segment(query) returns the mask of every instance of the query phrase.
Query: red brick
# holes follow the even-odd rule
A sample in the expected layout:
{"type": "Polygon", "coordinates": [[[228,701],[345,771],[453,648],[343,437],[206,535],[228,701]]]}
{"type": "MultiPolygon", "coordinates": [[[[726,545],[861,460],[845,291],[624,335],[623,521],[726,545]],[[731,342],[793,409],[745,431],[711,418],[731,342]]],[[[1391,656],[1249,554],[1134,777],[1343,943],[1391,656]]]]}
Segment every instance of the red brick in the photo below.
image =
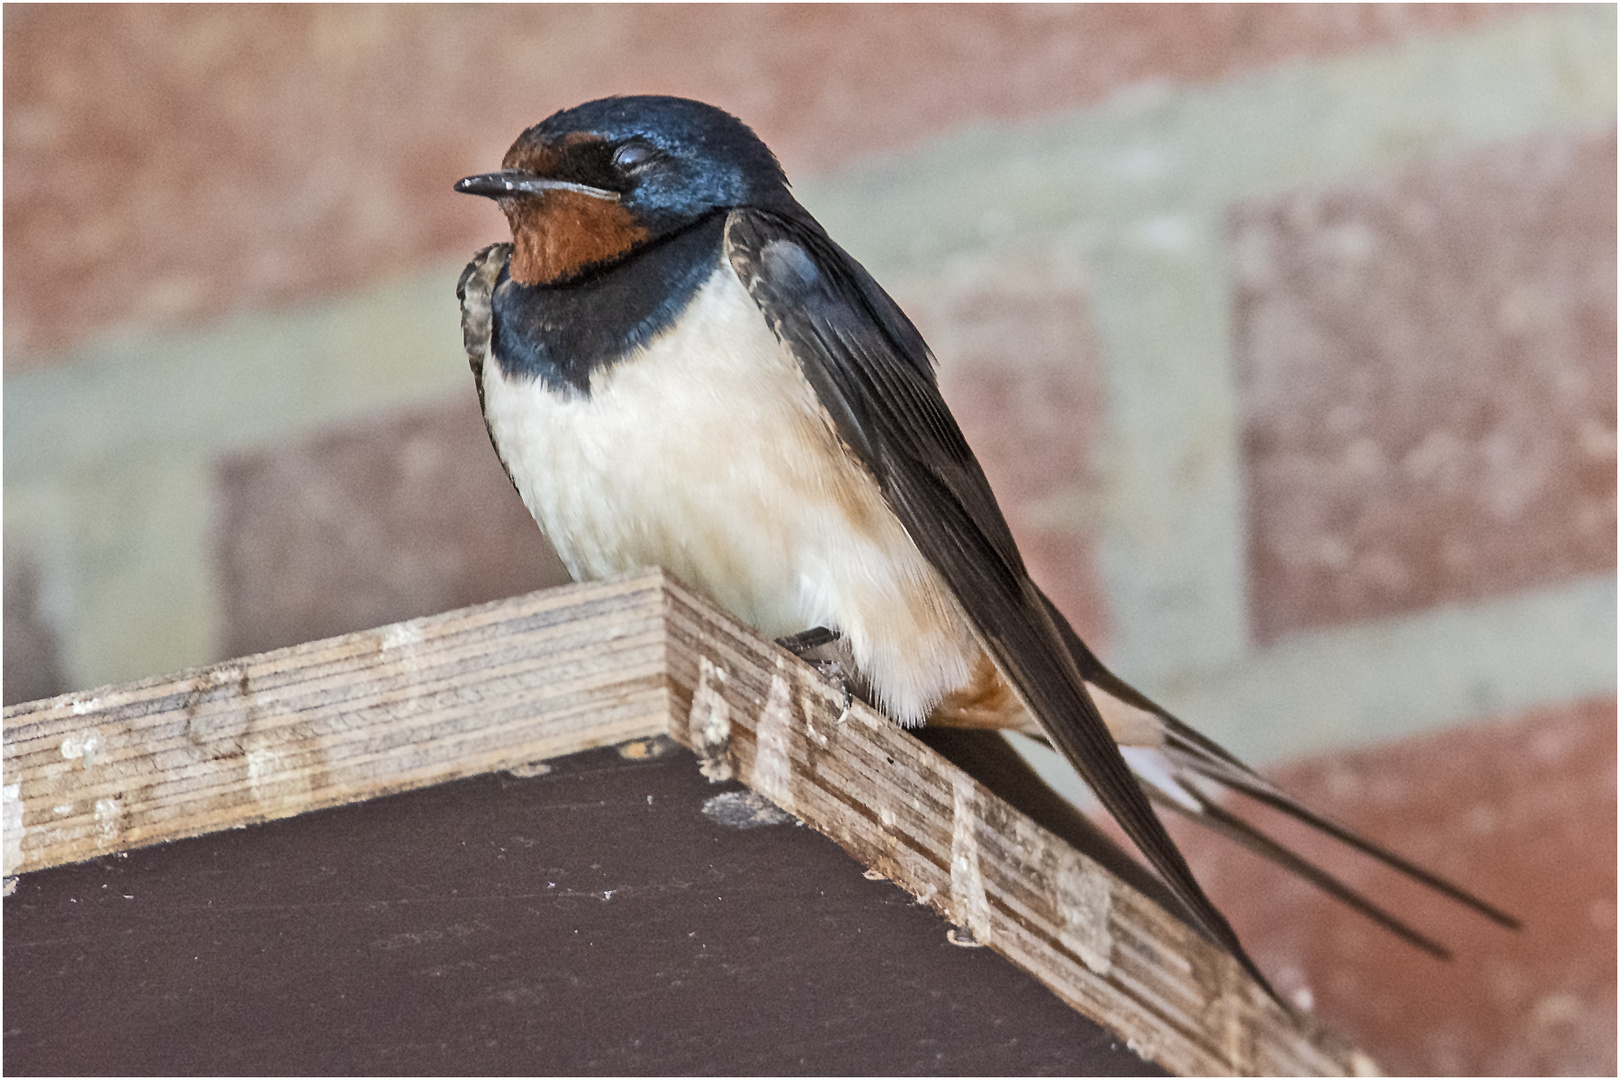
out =
{"type": "Polygon", "coordinates": [[[609,93],[666,91],[715,101],[753,123],[797,175],[968,123],[1009,119],[1080,106],[1143,79],[1202,80],[1287,57],[1323,55],[1488,18],[1503,9],[1470,7],[832,6],[44,6],[8,5],[4,12],[4,151],[5,363],[27,363],[97,334],[170,328],[241,308],[283,305],[385,277],[429,259],[469,252],[505,227],[494,209],[450,193],[454,178],[493,165],[517,132],[556,109],[609,93]]]}
{"type": "Polygon", "coordinates": [[[1245,415],[1245,464],[1250,495],[1251,605],[1258,637],[1476,598],[1614,568],[1616,504],[1616,144],[1613,132],[1597,138],[1546,137],[1326,191],[1306,192],[1236,212],[1232,225],[1237,264],[1236,339],[1245,415]]]}
{"type": "Polygon", "coordinates": [[[222,463],[219,472],[220,515],[218,557],[225,625],[224,655],[235,656],[357,630],[566,582],[568,577],[513,490],[491,449],[469,384],[466,396],[449,405],[378,419],[290,444],[238,455],[222,463]]]}
{"type": "Polygon", "coordinates": [[[1475,891],[1523,919],[1522,931],[1503,930],[1289,823],[1276,829],[1290,844],[1453,949],[1449,963],[1421,953],[1279,869],[1189,824],[1169,822],[1195,870],[1259,962],[1286,995],[1308,986],[1317,1015],[1358,1042],[1394,1074],[1613,1075],[1616,1068],[1616,702],[1607,698],[1303,762],[1274,774],[1280,783],[1329,815],[1475,891]]]}

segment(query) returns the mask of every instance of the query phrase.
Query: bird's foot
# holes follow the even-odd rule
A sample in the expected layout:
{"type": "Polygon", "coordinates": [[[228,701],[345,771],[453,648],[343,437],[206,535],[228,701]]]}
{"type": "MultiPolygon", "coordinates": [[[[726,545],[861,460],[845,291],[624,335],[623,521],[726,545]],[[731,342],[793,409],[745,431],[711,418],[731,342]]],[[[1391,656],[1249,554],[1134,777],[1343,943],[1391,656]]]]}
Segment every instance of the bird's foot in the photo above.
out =
{"type": "Polygon", "coordinates": [[[855,697],[853,681],[847,671],[840,647],[842,642],[840,635],[826,627],[815,627],[798,633],[777,639],[777,643],[813,666],[842,692],[842,708],[837,722],[841,724],[847,719],[855,697]]]}

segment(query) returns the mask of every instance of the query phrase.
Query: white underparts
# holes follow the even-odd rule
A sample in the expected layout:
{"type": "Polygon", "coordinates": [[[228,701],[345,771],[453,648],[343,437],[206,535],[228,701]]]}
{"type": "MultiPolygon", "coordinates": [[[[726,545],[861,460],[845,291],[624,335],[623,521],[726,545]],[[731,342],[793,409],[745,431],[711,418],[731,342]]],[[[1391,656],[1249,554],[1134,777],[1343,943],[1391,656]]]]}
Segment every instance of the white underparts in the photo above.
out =
{"type": "Polygon", "coordinates": [[[552,389],[539,380],[508,380],[491,357],[484,366],[485,410],[491,434],[526,504],[576,579],[592,579],[659,564],[769,636],[780,637],[820,625],[842,632],[881,706],[902,723],[920,723],[940,697],[968,682],[981,651],[956,602],[883,501],[875,480],[846,450],[790,351],[778,340],[728,264],[722,262],[675,324],[634,354],[592,376],[589,396],[552,389]]]}

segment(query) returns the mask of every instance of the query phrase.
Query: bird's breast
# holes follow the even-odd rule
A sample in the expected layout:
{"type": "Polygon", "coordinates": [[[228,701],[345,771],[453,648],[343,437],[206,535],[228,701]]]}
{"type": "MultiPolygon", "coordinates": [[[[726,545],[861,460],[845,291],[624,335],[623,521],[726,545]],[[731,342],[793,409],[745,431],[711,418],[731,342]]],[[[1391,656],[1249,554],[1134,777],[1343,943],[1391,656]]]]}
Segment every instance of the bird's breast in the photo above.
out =
{"type": "Polygon", "coordinates": [[[820,624],[843,632],[880,702],[901,720],[918,722],[941,696],[968,681],[981,653],[956,603],[885,503],[874,477],[845,449],[790,349],[779,341],[728,263],[723,261],[663,330],[615,364],[592,372],[587,393],[505,373],[493,357],[483,368],[484,403],[489,432],[522,498],[576,579],[593,579],[648,565],[661,565],[767,635],[785,636],[820,624]]]}

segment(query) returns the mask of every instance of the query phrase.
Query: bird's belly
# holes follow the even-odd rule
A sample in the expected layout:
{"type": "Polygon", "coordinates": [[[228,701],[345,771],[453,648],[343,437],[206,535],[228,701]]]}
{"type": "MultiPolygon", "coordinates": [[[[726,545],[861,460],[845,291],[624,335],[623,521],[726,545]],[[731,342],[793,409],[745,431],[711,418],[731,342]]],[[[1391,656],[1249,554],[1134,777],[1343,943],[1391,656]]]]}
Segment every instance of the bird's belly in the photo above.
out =
{"type": "Polygon", "coordinates": [[[919,723],[941,696],[968,682],[981,653],[959,607],[883,501],[875,480],[846,451],[790,352],[779,342],[729,267],[723,264],[672,327],[635,354],[592,376],[590,395],[550,389],[540,380],[508,380],[492,360],[484,369],[485,410],[492,438],[526,504],[576,579],[593,579],[648,565],[662,566],[769,636],[783,636],[819,625],[842,631],[881,704],[900,720],[919,723]]]}

